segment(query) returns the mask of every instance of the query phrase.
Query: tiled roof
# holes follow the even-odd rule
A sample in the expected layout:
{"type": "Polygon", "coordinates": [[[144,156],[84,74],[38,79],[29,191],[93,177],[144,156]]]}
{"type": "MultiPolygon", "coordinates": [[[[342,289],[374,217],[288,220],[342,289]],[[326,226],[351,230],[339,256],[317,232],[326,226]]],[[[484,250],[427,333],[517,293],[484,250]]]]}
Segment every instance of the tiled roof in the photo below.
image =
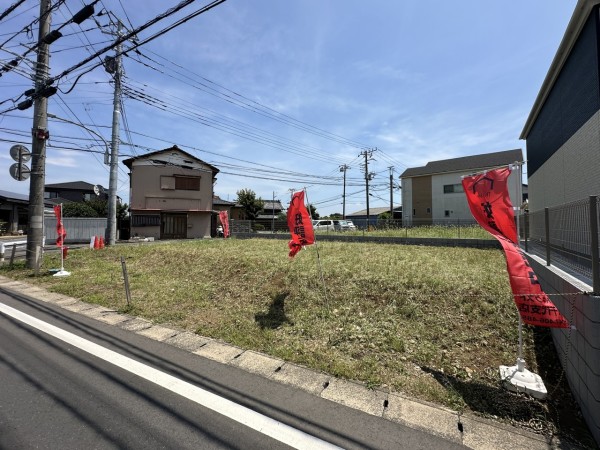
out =
{"type": "Polygon", "coordinates": [[[512,150],[462,157],[437,161],[432,161],[422,167],[409,168],[400,175],[401,178],[462,171],[486,169],[523,161],[523,156],[521,148],[512,150]]]}
{"type": "Polygon", "coordinates": [[[157,151],[151,152],[141,155],[124,160],[121,163],[125,164],[130,170],[134,160],[144,159],[166,153],[170,152],[177,151],[182,153],[191,159],[203,164],[209,167],[213,171],[213,175],[219,172],[219,169],[212,165],[196,157],[174,145],[174,146],[169,148],[157,151]]]}

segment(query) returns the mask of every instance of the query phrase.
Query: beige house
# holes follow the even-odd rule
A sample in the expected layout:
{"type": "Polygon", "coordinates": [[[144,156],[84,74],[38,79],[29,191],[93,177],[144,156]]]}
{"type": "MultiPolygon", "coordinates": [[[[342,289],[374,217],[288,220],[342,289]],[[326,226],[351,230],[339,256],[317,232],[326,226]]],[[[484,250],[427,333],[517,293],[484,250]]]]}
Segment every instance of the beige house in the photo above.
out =
{"type": "Polygon", "coordinates": [[[171,239],[202,238],[211,236],[211,216],[213,209],[213,187],[218,169],[211,165],[174,146],[167,149],[124,160],[123,162],[130,170],[130,202],[131,236],[152,237],[156,239],[171,239]]]}

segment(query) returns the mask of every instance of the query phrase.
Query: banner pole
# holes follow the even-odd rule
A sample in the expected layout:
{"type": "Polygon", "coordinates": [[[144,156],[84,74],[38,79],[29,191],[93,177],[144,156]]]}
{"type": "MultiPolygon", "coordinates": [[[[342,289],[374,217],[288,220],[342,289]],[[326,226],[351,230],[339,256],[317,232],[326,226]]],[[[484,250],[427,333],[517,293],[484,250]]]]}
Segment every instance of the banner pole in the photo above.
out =
{"type": "MultiPolygon", "coordinates": [[[[520,239],[521,235],[520,230],[520,215],[522,200],[522,163],[515,161],[513,167],[517,169],[517,175],[516,180],[517,184],[516,188],[517,198],[516,206],[513,206],[516,216],[517,246],[521,249],[520,239]]],[[[519,321],[518,328],[519,340],[517,365],[518,365],[521,372],[524,367],[523,352],[523,340],[522,335],[523,331],[523,327],[521,315],[519,313],[519,321]]]]}
{"type": "MultiPolygon", "coordinates": [[[[320,257],[317,237],[315,232],[314,237],[314,242],[316,250],[317,255],[317,259],[319,271],[320,276],[323,287],[326,307],[329,312],[329,305],[326,286],[323,274],[321,262],[320,257]]],[[[303,190],[305,194],[306,201],[308,204],[308,211],[312,224],[312,212],[311,210],[306,187],[304,187],[303,190]]]]}
{"type": "MultiPolygon", "coordinates": [[[[64,240],[62,240],[62,244],[60,249],[61,259],[61,272],[65,271],[64,270],[64,247],[65,243],[64,240]]],[[[61,202],[60,207],[60,220],[63,227],[64,227],[63,220],[63,205],[61,202]]]]}

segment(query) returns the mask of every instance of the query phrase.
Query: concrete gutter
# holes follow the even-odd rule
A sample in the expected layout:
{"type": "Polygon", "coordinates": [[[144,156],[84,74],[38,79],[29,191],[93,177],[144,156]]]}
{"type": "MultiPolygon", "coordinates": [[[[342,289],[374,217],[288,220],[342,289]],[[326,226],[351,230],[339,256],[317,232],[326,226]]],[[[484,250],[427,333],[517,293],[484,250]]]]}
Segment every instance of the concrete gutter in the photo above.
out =
{"type": "Polygon", "coordinates": [[[473,449],[504,449],[508,450],[521,449],[536,450],[565,448],[557,438],[547,439],[540,435],[469,414],[465,414],[435,405],[413,399],[383,389],[370,389],[361,383],[341,379],[266,355],[188,332],[154,324],[142,319],[119,313],[114,310],[82,302],[74,298],[50,292],[42,288],[0,276],[0,291],[11,292],[56,305],[65,309],[105,323],[187,351],[194,355],[230,365],[320,397],[375,416],[438,436],[473,449]]]}

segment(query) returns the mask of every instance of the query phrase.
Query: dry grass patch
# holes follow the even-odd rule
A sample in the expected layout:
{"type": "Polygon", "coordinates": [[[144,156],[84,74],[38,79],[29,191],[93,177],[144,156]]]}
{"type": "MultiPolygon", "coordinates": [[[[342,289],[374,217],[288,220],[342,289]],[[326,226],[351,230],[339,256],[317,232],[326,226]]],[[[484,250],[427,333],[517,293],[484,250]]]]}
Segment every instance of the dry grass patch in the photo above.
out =
{"type": "MultiPolygon", "coordinates": [[[[102,251],[73,250],[65,264],[72,276],[64,279],[47,276],[33,278],[25,268],[3,269],[2,274],[47,286],[49,290],[126,311],[120,257],[126,257],[132,295],[132,309],[127,311],[158,323],[164,323],[317,369],[338,377],[359,380],[373,387],[381,387],[461,410],[468,410],[528,427],[533,419],[543,420],[545,433],[558,429],[558,409],[552,402],[572,401],[565,388],[545,403],[505,392],[499,387],[497,366],[514,364],[517,348],[517,313],[512,299],[502,251],[491,250],[326,242],[319,244],[319,267],[316,246],[309,247],[292,259],[288,259],[286,241],[228,239],[116,246],[102,251]]],[[[545,330],[535,332],[526,326],[524,338],[525,358],[531,370],[544,374],[546,361],[556,361],[545,330]]],[[[57,267],[56,255],[47,255],[44,267],[57,267]]],[[[564,432],[566,422],[559,420],[564,432]]]]}

